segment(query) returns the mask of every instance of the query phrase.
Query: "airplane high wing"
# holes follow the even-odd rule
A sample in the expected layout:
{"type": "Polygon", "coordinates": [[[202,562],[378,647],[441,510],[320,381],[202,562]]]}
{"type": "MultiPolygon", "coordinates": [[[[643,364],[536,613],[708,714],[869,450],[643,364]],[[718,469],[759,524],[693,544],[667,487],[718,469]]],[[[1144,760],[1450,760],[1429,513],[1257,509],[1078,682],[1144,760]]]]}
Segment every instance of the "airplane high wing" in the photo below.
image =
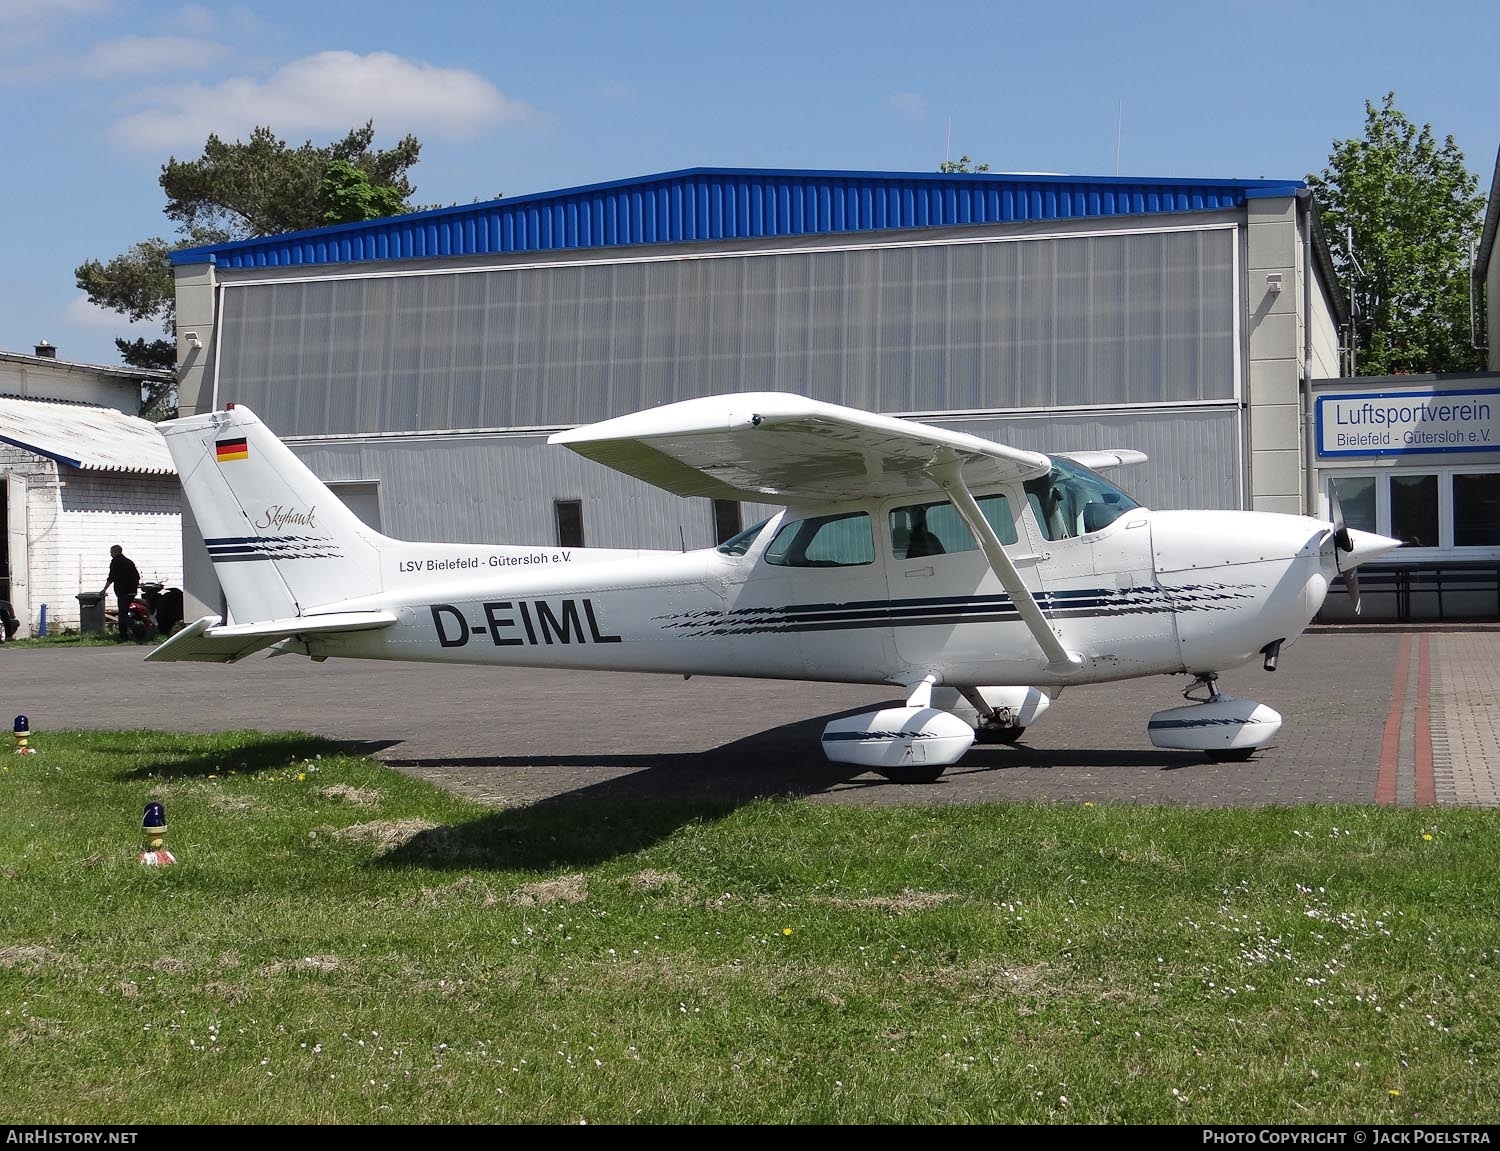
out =
{"type": "Polygon", "coordinates": [[[1141,453],[1121,449],[1040,455],[944,428],[777,393],[749,393],[690,400],[559,433],[550,442],[675,494],[783,504],[786,510],[717,547],[689,553],[399,541],[364,526],[247,408],[236,407],[161,424],[234,621],[204,616],[161,645],[147,659],[232,662],[269,647],[276,654],[605,669],[885,684],[900,688],[905,703],[829,722],[821,740],[824,755],[905,781],[931,781],[976,742],[1011,743],[1048,708],[1048,692],[1066,685],[1189,673],[1188,704],[1156,713],[1147,726],[1153,744],[1244,760],[1275,737],[1281,718],[1267,707],[1218,692],[1217,673],[1260,656],[1269,670],[1318,610],[1332,580],[1398,543],[1330,521],[1264,512],[1149,512],[1097,472],[1141,461],[1141,453]]]}
{"type": "Polygon", "coordinates": [[[1096,471],[1145,462],[1147,458],[1144,453],[1133,450],[1084,450],[1058,453],[1064,458],[1096,471]]]}
{"type": "Polygon", "coordinates": [[[938,458],[959,460],[969,486],[988,486],[1045,475],[1051,466],[1048,457],[949,430],[854,410],[786,393],[753,393],[696,399],[554,434],[548,443],[564,445],[583,456],[678,495],[804,504],[928,492],[934,486],[929,470],[938,458]]]}

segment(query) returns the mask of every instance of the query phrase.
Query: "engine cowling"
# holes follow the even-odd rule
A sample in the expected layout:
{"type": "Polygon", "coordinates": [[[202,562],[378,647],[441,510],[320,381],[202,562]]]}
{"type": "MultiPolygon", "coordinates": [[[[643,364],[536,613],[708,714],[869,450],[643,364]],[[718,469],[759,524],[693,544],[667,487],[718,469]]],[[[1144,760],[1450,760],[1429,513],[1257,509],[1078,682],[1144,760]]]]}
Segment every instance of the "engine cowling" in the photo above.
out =
{"type": "Polygon", "coordinates": [[[929,707],[891,707],[833,720],[825,726],[822,736],[823,751],[828,760],[876,769],[929,765],[940,766],[954,763],[966,753],[974,741],[974,728],[952,713],[929,707]]]}

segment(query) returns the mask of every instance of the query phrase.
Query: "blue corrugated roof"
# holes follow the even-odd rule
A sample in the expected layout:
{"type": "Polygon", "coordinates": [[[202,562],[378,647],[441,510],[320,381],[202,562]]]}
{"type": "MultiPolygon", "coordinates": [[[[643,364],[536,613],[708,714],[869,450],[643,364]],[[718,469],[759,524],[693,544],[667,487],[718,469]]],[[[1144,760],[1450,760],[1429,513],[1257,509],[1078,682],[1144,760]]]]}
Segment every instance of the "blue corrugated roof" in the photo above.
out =
{"type": "Polygon", "coordinates": [[[1041,175],[846,172],[694,168],[681,171],[173,252],[174,265],[214,262],[226,268],[279,267],[395,259],[590,249],[642,244],[803,236],[946,226],[1140,215],[1242,207],[1248,198],[1293,195],[1305,185],[1300,181],[1161,179],[1041,175]]]}

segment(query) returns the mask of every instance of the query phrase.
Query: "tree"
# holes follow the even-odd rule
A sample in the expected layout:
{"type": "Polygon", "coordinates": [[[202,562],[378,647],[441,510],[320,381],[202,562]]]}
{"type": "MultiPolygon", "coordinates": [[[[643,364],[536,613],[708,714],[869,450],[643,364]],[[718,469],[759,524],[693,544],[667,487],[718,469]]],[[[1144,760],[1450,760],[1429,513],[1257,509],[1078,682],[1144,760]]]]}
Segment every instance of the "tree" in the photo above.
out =
{"type": "Polygon", "coordinates": [[[988,163],[973,164],[967,154],[963,154],[958,161],[945,160],[940,166],[939,173],[985,173],[991,169],[988,163]]]}
{"type": "Polygon", "coordinates": [[[336,159],[327,164],[319,191],[327,207],[323,216],[325,224],[336,224],[391,216],[407,210],[402,192],[398,187],[373,183],[368,173],[341,159],[336,159]]]}
{"type": "Polygon", "coordinates": [[[1419,129],[1395,107],[1395,92],[1388,92],[1379,108],[1367,100],[1364,138],[1335,141],[1325,170],[1306,179],[1313,192],[1339,276],[1348,289],[1354,315],[1355,369],[1361,376],[1474,370],[1482,367],[1482,355],[1471,346],[1469,271],[1471,245],[1480,238],[1485,201],[1451,134],[1439,147],[1428,124],[1419,129]]]}
{"type": "MultiPolygon", "coordinates": [[[[414,190],[407,173],[419,158],[420,142],[409,134],[391,149],[373,150],[373,121],[330,144],[316,147],[310,140],[293,150],[268,127],[256,127],[248,141],[228,143],[211,134],[199,158],[182,162],[173,156],[163,167],[159,182],[168,199],[164,212],[177,225],[177,243],[159,238],[146,239],[106,262],[90,259],[75,269],[76,282],[94,304],[119,312],[133,320],[157,320],[170,338],[175,326],[175,284],[169,257],[171,250],[382,217],[416,209],[409,202],[414,190]]],[[[133,367],[172,370],[177,359],[173,340],[115,339],[123,361],[133,367]]],[[[164,385],[151,390],[143,404],[143,414],[169,416],[175,402],[172,388],[164,385]]]]}

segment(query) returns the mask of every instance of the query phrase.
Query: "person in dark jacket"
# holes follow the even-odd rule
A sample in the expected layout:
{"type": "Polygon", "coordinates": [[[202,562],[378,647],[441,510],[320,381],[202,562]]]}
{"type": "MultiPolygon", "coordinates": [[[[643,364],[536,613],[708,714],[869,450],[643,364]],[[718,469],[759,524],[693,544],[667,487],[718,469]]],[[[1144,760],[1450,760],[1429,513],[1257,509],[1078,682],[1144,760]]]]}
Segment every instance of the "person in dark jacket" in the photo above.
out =
{"type": "Polygon", "coordinates": [[[108,578],[100,595],[106,594],[112,583],[115,589],[120,642],[128,639],[128,606],[138,593],[140,578],[136,565],[124,555],[121,545],[113,545],[111,549],[111,559],[108,578]]]}

